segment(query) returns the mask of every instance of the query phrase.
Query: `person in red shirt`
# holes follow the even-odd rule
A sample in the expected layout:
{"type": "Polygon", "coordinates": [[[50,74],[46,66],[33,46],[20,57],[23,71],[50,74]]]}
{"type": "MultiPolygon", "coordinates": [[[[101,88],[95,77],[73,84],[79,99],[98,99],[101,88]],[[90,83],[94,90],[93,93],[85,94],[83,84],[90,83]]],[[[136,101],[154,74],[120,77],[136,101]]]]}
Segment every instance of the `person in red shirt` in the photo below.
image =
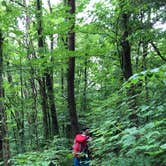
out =
{"type": "Polygon", "coordinates": [[[84,128],[83,127],[82,132],[81,134],[78,134],[75,136],[73,148],[74,160],[74,166],[89,166],[89,161],[88,150],[88,146],[87,141],[91,140],[90,139],[89,135],[88,137],[89,129],[90,128],[84,128]]]}

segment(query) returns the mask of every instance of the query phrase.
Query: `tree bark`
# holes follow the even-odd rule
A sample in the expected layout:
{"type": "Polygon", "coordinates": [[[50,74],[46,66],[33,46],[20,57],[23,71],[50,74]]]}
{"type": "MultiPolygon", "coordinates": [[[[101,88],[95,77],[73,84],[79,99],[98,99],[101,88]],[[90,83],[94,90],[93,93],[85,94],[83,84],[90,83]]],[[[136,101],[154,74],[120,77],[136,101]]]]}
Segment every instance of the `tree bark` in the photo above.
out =
{"type": "Polygon", "coordinates": [[[50,121],[49,117],[50,118],[48,113],[48,109],[49,109],[47,101],[48,101],[47,95],[46,92],[46,85],[45,78],[41,78],[40,80],[39,78],[40,93],[41,97],[41,101],[43,116],[43,121],[44,133],[44,137],[47,141],[49,139],[50,135],[50,121]]]}
{"type": "Polygon", "coordinates": [[[88,61],[86,56],[85,59],[84,66],[85,64],[84,69],[84,83],[83,96],[83,105],[82,109],[85,113],[87,110],[87,65],[88,61]]]}
{"type": "MultiPolygon", "coordinates": [[[[46,73],[46,82],[47,90],[48,94],[49,104],[51,115],[51,126],[52,136],[54,136],[59,134],[59,130],[58,123],[57,114],[55,102],[54,92],[53,79],[53,67],[51,66],[52,67],[48,67],[46,73]]],[[[54,48],[53,44],[54,40],[53,39],[53,35],[50,36],[51,44],[51,53],[53,53],[53,46],[54,48]]],[[[52,12],[52,9],[51,5],[50,0],[48,0],[48,3],[50,12],[52,12]]],[[[53,61],[53,57],[51,54],[51,64],[53,61]]]]}
{"type": "Polygon", "coordinates": [[[25,150],[24,143],[25,145],[24,139],[25,141],[24,136],[24,101],[23,88],[23,84],[22,69],[22,61],[20,56],[20,77],[21,91],[21,104],[20,119],[20,129],[19,133],[20,143],[20,147],[21,153],[25,152],[25,150]]]}
{"type": "MultiPolygon", "coordinates": [[[[2,56],[3,52],[2,53],[3,45],[3,39],[1,29],[0,32],[0,97],[3,97],[3,94],[2,85],[3,87],[2,83],[3,85],[2,75],[3,71],[2,66],[3,68],[3,61],[2,63],[3,54],[2,56]]],[[[2,132],[3,128],[2,123],[0,123],[0,161],[3,161],[3,137],[5,136],[1,135],[4,133],[2,132]]],[[[0,121],[2,121],[3,113],[4,110],[2,109],[4,109],[3,106],[2,100],[0,100],[0,121]]]]}
{"type": "Polygon", "coordinates": [[[3,39],[2,32],[0,29],[0,122],[1,120],[0,127],[0,158],[1,156],[0,160],[3,160],[4,164],[4,166],[10,166],[10,161],[9,163],[10,155],[9,142],[7,132],[8,132],[7,121],[7,117],[5,111],[3,100],[4,96],[3,81],[3,75],[2,77],[3,73],[3,39]]]}
{"type": "MultiPolygon", "coordinates": [[[[39,82],[41,98],[41,102],[43,115],[43,121],[44,133],[44,137],[46,140],[49,139],[50,135],[50,119],[48,109],[49,109],[48,104],[48,99],[46,91],[46,79],[44,75],[44,73],[42,77],[43,78],[39,78],[39,82]]],[[[38,38],[38,42],[39,54],[42,53],[42,49],[44,48],[44,40],[43,36],[42,19],[42,2],[41,0],[37,0],[37,12],[36,16],[37,20],[37,28],[38,38]]]]}
{"type": "MultiPolygon", "coordinates": [[[[122,9],[121,20],[121,29],[122,33],[121,40],[121,49],[122,67],[122,71],[126,82],[133,74],[132,71],[131,54],[131,46],[128,38],[129,36],[129,25],[130,13],[126,12],[125,13],[122,9]]],[[[127,91],[128,102],[129,108],[133,110],[133,111],[129,117],[129,119],[134,123],[132,124],[136,125],[138,124],[138,120],[137,116],[135,112],[136,106],[136,99],[135,94],[134,85],[131,85],[129,89],[127,91]]],[[[124,6],[121,4],[120,8],[123,9],[124,6]]]]}
{"type": "Polygon", "coordinates": [[[54,95],[53,80],[53,73],[51,70],[51,73],[48,73],[47,71],[46,77],[46,81],[47,89],[48,93],[49,103],[51,114],[51,118],[52,126],[51,124],[52,135],[54,136],[59,134],[59,130],[57,116],[55,103],[54,98],[55,98],[54,95]]]}
{"type": "Polygon", "coordinates": [[[128,38],[129,34],[128,29],[129,18],[129,14],[123,13],[122,16],[122,25],[124,30],[122,35],[122,39],[121,44],[122,50],[121,54],[122,52],[122,69],[124,76],[125,80],[127,81],[132,75],[132,71],[131,56],[131,48],[128,38]]]}
{"type": "MultiPolygon", "coordinates": [[[[148,43],[144,42],[146,43],[143,43],[143,54],[142,65],[143,71],[146,71],[147,69],[146,58],[148,54],[148,43]]],[[[144,78],[145,86],[145,100],[148,104],[149,93],[148,86],[147,87],[148,82],[148,78],[145,74],[145,80],[144,78]]]]}
{"type": "MultiPolygon", "coordinates": [[[[76,109],[75,96],[74,88],[75,70],[75,57],[73,56],[71,57],[69,57],[68,65],[67,78],[67,85],[68,101],[68,105],[70,118],[72,133],[73,136],[79,131],[79,127],[78,122],[76,109]]],[[[72,52],[76,51],[75,50],[75,36],[74,27],[75,21],[74,17],[75,11],[75,0],[68,0],[68,5],[70,8],[69,13],[71,18],[67,21],[73,22],[72,23],[68,33],[68,50],[72,52]]]]}
{"type": "MultiPolygon", "coordinates": [[[[31,113],[30,117],[32,120],[32,127],[29,128],[32,128],[32,132],[35,136],[35,138],[33,141],[33,137],[31,138],[31,142],[35,141],[33,142],[35,142],[37,150],[39,148],[38,133],[37,117],[37,111],[38,113],[37,108],[37,91],[35,83],[34,75],[32,66],[31,69],[32,73],[31,71],[32,76],[30,80],[30,83],[32,91],[32,96],[33,100],[32,107],[32,115],[31,113]]],[[[31,125],[30,122],[29,124],[31,125]]]]}

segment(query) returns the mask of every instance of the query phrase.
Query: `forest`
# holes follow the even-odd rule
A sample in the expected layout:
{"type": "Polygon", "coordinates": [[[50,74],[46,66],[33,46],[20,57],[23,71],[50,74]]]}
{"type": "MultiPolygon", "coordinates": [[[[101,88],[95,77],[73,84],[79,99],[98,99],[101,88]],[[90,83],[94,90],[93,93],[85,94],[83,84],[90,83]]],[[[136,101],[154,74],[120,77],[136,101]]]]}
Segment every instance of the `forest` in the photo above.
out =
{"type": "Polygon", "coordinates": [[[166,0],[161,0],[0,0],[0,166],[73,166],[72,144],[75,136],[84,127],[88,127],[92,138],[90,143],[91,155],[90,166],[166,166],[166,160],[166,11],[166,0]]]}

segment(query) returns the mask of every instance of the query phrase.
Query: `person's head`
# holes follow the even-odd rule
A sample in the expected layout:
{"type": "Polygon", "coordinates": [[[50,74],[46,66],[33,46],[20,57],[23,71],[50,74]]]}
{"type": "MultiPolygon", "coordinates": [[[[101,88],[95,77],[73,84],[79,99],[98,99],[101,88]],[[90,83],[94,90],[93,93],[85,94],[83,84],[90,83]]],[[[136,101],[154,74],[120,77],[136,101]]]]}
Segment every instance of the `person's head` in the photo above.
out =
{"type": "Polygon", "coordinates": [[[83,127],[81,131],[82,133],[83,134],[88,135],[89,133],[89,128],[88,127],[84,127],[84,129],[83,127]]]}

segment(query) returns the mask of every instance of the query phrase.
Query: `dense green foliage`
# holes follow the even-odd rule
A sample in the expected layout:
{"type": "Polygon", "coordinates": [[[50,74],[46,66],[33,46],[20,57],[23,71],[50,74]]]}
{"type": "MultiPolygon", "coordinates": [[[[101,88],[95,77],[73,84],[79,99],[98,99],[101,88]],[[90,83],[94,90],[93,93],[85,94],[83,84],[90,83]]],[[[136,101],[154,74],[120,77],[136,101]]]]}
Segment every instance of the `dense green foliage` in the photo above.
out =
{"type": "Polygon", "coordinates": [[[101,106],[96,109],[94,108],[96,117],[98,117],[93,124],[97,124],[93,127],[97,129],[95,129],[95,137],[93,146],[96,160],[94,160],[94,164],[105,165],[119,165],[117,166],[126,165],[136,165],[140,166],[145,165],[149,166],[158,165],[166,165],[165,154],[166,149],[165,146],[165,107],[166,107],[165,103],[166,101],[164,97],[165,91],[165,81],[162,79],[166,77],[165,69],[166,65],[161,67],[134,75],[127,83],[125,83],[120,91],[112,97],[110,97],[106,100],[100,103],[101,106]],[[127,105],[128,99],[122,91],[127,88],[132,84],[137,85],[140,81],[143,82],[146,76],[148,78],[148,82],[147,86],[149,90],[149,96],[148,101],[146,101],[144,92],[142,91],[142,87],[138,87],[139,92],[137,95],[137,99],[139,104],[135,110],[131,110],[127,105]],[[139,126],[134,126],[129,120],[129,116],[132,111],[136,111],[139,119],[139,126]]]}
{"type": "Polygon", "coordinates": [[[49,145],[49,147],[46,147],[40,151],[29,152],[22,154],[20,154],[16,156],[11,159],[13,165],[19,166],[20,165],[25,166],[32,165],[36,165],[47,166],[51,163],[57,164],[58,165],[69,166],[71,162],[72,156],[71,151],[64,145],[67,145],[67,140],[62,138],[55,138],[49,145]]]}
{"type": "MultiPolygon", "coordinates": [[[[89,0],[78,0],[76,3],[76,17],[75,21],[76,45],[75,51],[68,51],[66,44],[68,31],[73,23],[72,16],[68,13],[69,7],[63,2],[49,5],[43,0],[42,13],[42,35],[44,42],[44,47],[38,47],[38,14],[35,0],[23,1],[6,1],[0,0],[0,29],[3,33],[3,63],[4,69],[3,78],[4,96],[3,100],[7,117],[8,131],[8,137],[10,145],[11,161],[12,165],[19,166],[40,166],[47,166],[51,162],[60,166],[70,166],[72,162],[72,153],[71,149],[73,141],[70,137],[70,119],[67,102],[67,85],[68,57],[76,57],[75,65],[75,88],[76,108],[80,126],[88,126],[91,128],[93,139],[91,147],[93,156],[92,165],[97,166],[166,166],[166,96],[166,55],[166,38],[165,40],[166,33],[165,29],[158,26],[165,26],[166,18],[165,10],[166,6],[164,0],[149,0],[145,1],[141,0],[102,0],[94,2],[89,0]],[[51,133],[51,124],[47,126],[50,130],[48,139],[44,138],[43,123],[42,100],[40,79],[52,71],[55,100],[58,123],[60,132],[56,136],[51,133]],[[122,55],[123,49],[123,45],[125,41],[129,42],[131,59],[132,75],[127,81],[124,76],[124,67],[122,55]],[[127,26],[123,19],[123,15],[128,18],[127,26]],[[127,38],[123,38],[127,32],[127,38]]],[[[48,101],[48,121],[50,122],[51,116],[50,106],[48,101]]],[[[49,93],[48,88],[45,93],[49,93]]]]}

